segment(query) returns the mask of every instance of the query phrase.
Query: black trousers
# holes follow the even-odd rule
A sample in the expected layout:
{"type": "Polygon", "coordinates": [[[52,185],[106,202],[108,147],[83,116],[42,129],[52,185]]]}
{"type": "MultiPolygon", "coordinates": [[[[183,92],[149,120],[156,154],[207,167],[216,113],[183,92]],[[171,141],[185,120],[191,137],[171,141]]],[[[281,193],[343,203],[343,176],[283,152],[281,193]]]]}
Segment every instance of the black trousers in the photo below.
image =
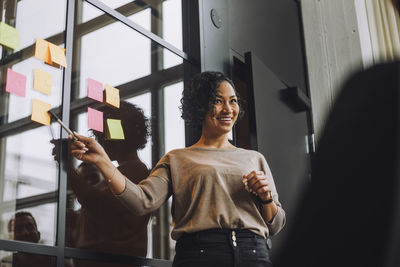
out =
{"type": "Polygon", "coordinates": [[[248,230],[232,229],[212,229],[189,234],[185,234],[176,242],[176,254],[173,263],[173,267],[251,267],[272,267],[265,239],[255,234],[248,230]]]}

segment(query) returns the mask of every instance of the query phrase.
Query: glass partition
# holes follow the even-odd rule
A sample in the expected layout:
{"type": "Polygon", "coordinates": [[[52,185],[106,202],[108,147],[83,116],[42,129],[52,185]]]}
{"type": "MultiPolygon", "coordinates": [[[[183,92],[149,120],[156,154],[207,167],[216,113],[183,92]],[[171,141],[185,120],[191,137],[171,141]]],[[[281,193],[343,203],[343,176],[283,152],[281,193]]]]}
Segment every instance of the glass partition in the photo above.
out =
{"type": "MultiPolygon", "coordinates": [[[[73,73],[71,91],[71,127],[80,133],[97,139],[103,146],[113,162],[127,178],[137,183],[146,178],[157,161],[170,149],[184,147],[184,127],[179,112],[180,99],[183,88],[183,68],[181,58],[173,54],[166,58],[162,47],[124,24],[99,10],[95,11],[97,17],[101,17],[105,23],[102,27],[84,22],[78,18],[75,27],[73,73]],[[104,99],[110,87],[117,91],[120,98],[117,102],[119,106],[104,99]],[[109,123],[109,119],[116,120],[124,135],[122,139],[112,137],[112,131],[119,131],[109,123]],[[92,84],[96,84],[100,99],[91,97],[92,84]],[[97,119],[101,128],[94,127],[93,111],[101,116],[97,119]],[[164,69],[166,60],[169,67],[164,69]]],[[[95,166],[90,166],[74,159],[68,172],[68,203],[66,217],[66,246],[70,247],[124,255],[170,259],[174,249],[174,242],[161,242],[162,233],[169,232],[172,223],[170,213],[156,212],[142,216],[133,215],[117,200],[109,190],[105,181],[95,166]]],[[[143,9],[129,18],[150,22],[150,9],[143,9]]],[[[164,206],[169,209],[168,202],[164,206]]]]}
{"type": "MultiPolygon", "coordinates": [[[[138,25],[162,38],[177,48],[182,50],[182,9],[181,4],[182,0],[139,0],[135,1],[123,0],[100,0],[102,3],[124,15],[138,25]],[[141,12],[141,15],[135,15],[141,12]]],[[[103,12],[87,2],[82,2],[82,16],[81,21],[84,23],[89,23],[102,20],[103,12]]]]}
{"type": "MultiPolygon", "coordinates": [[[[20,252],[9,252],[0,250],[0,267],[25,267],[29,266],[46,267],[54,267],[56,263],[56,258],[54,257],[42,255],[33,254],[20,252]]],[[[67,267],[71,267],[73,266],[64,265],[67,267]]]]}
{"type": "MultiPolygon", "coordinates": [[[[153,213],[142,216],[132,214],[111,194],[101,175],[95,167],[86,165],[60,152],[61,126],[49,120],[47,109],[69,120],[69,127],[85,135],[95,138],[103,145],[117,167],[133,182],[138,183],[147,176],[161,157],[170,150],[185,147],[185,132],[179,109],[183,85],[183,59],[86,1],[50,0],[7,0],[2,3],[1,21],[9,26],[19,39],[19,45],[10,48],[0,40],[0,250],[1,266],[56,266],[56,257],[71,257],[100,252],[169,260],[173,258],[175,241],[168,237],[173,224],[170,212],[171,199],[153,213]],[[54,44],[65,55],[69,63],[66,68],[55,66],[35,56],[37,37],[46,41],[46,56],[51,55],[50,44],[54,44]],[[104,96],[106,88],[119,91],[119,108],[98,98],[104,96]],[[107,119],[116,120],[124,135],[123,140],[114,136],[116,128],[108,123],[107,119]],[[61,255],[57,247],[68,247],[75,254],[61,255]],[[66,33],[73,32],[73,51],[64,51],[71,44],[66,33]],[[38,88],[37,82],[45,76],[46,91],[38,88]],[[100,90],[94,98],[89,89],[100,84],[100,90]],[[73,6],[73,14],[67,14],[67,6],[73,6]],[[68,162],[68,167],[60,168],[60,162],[68,162]],[[65,230],[65,237],[57,233],[57,229],[65,230]],[[40,124],[34,117],[41,113],[40,124]],[[69,110],[70,114],[61,114],[61,110],[69,110]],[[66,203],[58,200],[63,198],[66,193],[66,203]],[[66,25],[73,25],[74,29],[66,29],[66,25]],[[21,94],[21,83],[26,86],[21,94]],[[104,116],[93,119],[93,114],[104,116]],[[70,82],[70,88],[62,87],[70,82]],[[58,179],[67,176],[67,181],[58,179]],[[70,101],[63,102],[70,95],[70,101]],[[79,170],[78,176],[73,170],[79,170]]],[[[141,0],[135,1],[117,0],[101,2],[123,14],[128,19],[157,35],[170,44],[182,50],[182,19],[181,0],[141,0]]],[[[58,266],[101,266],[100,262],[93,262],[68,258],[63,262],[58,260],[58,266]]],[[[105,266],[120,266],[105,262],[105,266]]]]}
{"type": "MultiPolygon", "coordinates": [[[[66,1],[37,0],[26,0],[22,1],[8,1],[3,3],[2,22],[8,25],[14,33],[13,38],[19,39],[19,44],[10,48],[6,45],[2,45],[0,72],[1,81],[0,102],[0,239],[15,240],[48,245],[54,245],[56,236],[58,181],[58,164],[55,158],[59,156],[53,149],[52,140],[60,138],[60,128],[58,124],[44,125],[30,119],[35,105],[34,101],[39,100],[54,110],[61,106],[63,70],[49,65],[34,56],[36,38],[45,39],[59,47],[63,47],[65,32],[66,10],[66,1]],[[36,70],[46,73],[50,81],[50,90],[46,93],[33,86],[37,77],[36,70]]],[[[38,258],[32,255],[33,260],[38,258]]],[[[18,260],[21,254],[17,254],[18,260]]]]}

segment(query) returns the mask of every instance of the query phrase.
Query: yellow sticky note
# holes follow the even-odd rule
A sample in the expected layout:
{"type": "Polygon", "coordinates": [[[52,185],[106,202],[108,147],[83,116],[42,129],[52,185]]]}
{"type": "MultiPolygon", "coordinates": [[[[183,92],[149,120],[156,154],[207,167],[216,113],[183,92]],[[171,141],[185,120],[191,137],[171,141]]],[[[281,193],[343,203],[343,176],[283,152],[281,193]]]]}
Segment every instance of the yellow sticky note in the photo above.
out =
{"type": "Polygon", "coordinates": [[[51,95],[52,83],[52,78],[51,74],[48,73],[40,70],[39,69],[35,69],[34,72],[34,81],[33,88],[39,91],[48,95],[51,95]]]}
{"type": "Polygon", "coordinates": [[[0,44],[8,48],[10,48],[14,50],[18,50],[20,45],[19,31],[15,28],[2,22],[0,22],[0,44]]]}
{"type": "Polygon", "coordinates": [[[50,125],[50,114],[47,112],[51,109],[51,105],[47,103],[41,101],[37,99],[33,99],[32,107],[32,111],[31,120],[46,125],[50,125]]]}
{"type": "Polygon", "coordinates": [[[121,120],[115,119],[107,119],[106,122],[106,139],[111,140],[124,140],[124,134],[121,122],[121,120]]]}
{"type": "Polygon", "coordinates": [[[64,67],[67,67],[65,52],[65,49],[51,43],[49,43],[50,54],[52,63],[54,64],[55,63],[64,67]]]}
{"type": "Polygon", "coordinates": [[[42,60],[46,63],[52,65],[52,62],[50,54],[49,46],[49,42],[40,38],[37,38],[36,41],[35,48],[35,52],[34,56],[42,60]]]}
{"type": "Polygon", "coordinates": [[[112,87],[107,84],[105,85],[104,98],[105,103],[117,108],[121,107],[120,106],[120,102],[119,91],[117,88],[112,87]]]}

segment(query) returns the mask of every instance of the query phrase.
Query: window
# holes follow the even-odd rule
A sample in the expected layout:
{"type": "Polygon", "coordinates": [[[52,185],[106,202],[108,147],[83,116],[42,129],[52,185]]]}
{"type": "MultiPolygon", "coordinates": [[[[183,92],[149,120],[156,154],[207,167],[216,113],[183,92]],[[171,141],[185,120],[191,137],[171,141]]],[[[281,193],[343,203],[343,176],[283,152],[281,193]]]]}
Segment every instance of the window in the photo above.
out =
{"type": "Polygon", "coordinates": [[[47,126],[31,121],[32,101],[38,99],[51,105],[51,109],[74,129],[83,134],[105,140],[105,134],[88,129],[88,107],[103,112],[104,119],[121,116],[124,134],[137,133],[131,140],[143,140],[138,143],[113,142],[110,150],[115,164],[132,176],[135,182],[145,177],[162,155],[171,149],[184,147],[185,134],[183,122],[179,113],[180,98],[183,88],[183,63],[187,56],[182,50],[182,27],[181,0],[137,1],[104,1],[90,0],[84,1],[16,0],[7,1],[2,21],[17,29],[20,37],[20,48],[12,50],[1,46],[2,58],[0,69],[3,82],[0,92],[0,248],[0,257],[8,264],[12,264],[12,259],[25,253],[34,261],[43,262],[43,266],[68,266],[85,262],[97,262],[105,255],[117,263],[141,263],[137,256],[156,258],[152,261],[160,266],[169,264],[155,259],[172,259],[174,242],[169,238],[169,242],[161,242],[165,237],[163,233],[170,231],[171,219],[168,210],[170,203],[166,203],[162,210],[143,218],[135,218],[124,213],[123,209],[107,191],[96,172],[75,160],[69,161],[67,153],[61,149],[65,144],[65,136],[57,122],[47,126]],[[66,69],[49,66],[33,55],[37,36],[67,50],[66,55],[69,64],[66,69]],[[111,108],[87,96],[88,78],[118,89],[120,94],[121,108],[111,108]],[[8,68],[26,77],[26,92],[24,97],[4,91],[8,68]],[[39,69],[51,75],[52,84],[50,96],[33,89],[34,69],[39,69]],[[31,239],[19,239],[20,222],[24,222],[32,231],[31,239]],[[68,167],[78,167],[85,171],[84,180],[74,180],[68,167]],[[116,225],[110,220],[116,218],[121,222],[115,230],[108,227],[116,225]],[[141,125],[147,125],[149,133],[137,132],[141,125]],[[129,160],[121,160],[119,155],[126,152],[125,144],[128,148],[126,156],[129,160]],[[32,244],[17,244],[13,240],[27,241],[32,244]],[[120,254],[133,257],[124,258],[111,256],[120,254]],[[131,226],[133,218],[137,223],[137,228],[131,226]],[[16,254],[5,250],[17,251],[16,254]],[[129,127],[136,127],[132,132],[129,127]],[[74,10],[73,14],[66,11],[74,10]]]}

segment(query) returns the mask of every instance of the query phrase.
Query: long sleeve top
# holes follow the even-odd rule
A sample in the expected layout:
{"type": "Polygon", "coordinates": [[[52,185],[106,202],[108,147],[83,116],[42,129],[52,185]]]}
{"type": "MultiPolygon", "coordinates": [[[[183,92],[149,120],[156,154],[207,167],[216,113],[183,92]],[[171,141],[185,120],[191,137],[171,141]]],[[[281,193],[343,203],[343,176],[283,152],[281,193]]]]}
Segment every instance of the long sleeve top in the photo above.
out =
{"type": "Polygon", "coordinates": [[[171,151],[161,158],[148,177],[136,185],[126,178],[126,186],[123,192],[116,196],[130,209],[137,214],[145,214],[155,210],[160,206],[172,195],[172,206],[171,210],[174,226],[170,236],[177,241],[183,233],[187,233],[216,228],[227,228],[232,229],[236,228],[247,229],[265,238],[279,232],[285,224],[285,213],[279,201],[277,192],[271,172],[263,155],[257,151],[247,150],[239,148],[227,149],[193,147],[171,151]],[[242,182],[243,176],[253,171],[264,171],[270,183],[273,200],[277,207],[278,211],[271,223],[264,221],[261,213],[261,204],[256,196],[246,190],[242,182]]]}

